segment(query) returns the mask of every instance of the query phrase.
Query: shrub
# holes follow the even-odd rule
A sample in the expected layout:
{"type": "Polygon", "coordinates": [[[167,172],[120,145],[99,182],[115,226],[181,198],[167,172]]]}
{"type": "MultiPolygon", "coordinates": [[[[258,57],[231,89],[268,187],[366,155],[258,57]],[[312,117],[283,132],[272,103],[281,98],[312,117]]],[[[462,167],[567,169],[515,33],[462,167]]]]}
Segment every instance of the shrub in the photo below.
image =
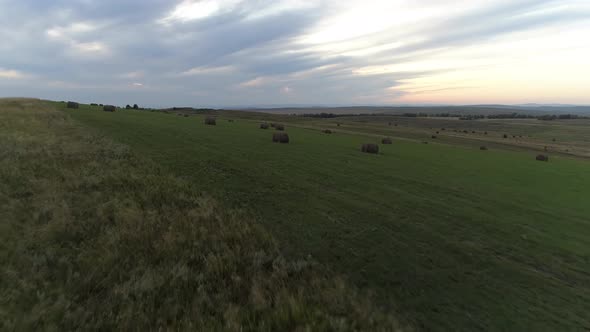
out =
{"type": "Polygon", "coordinates": [[[204,121],[206,125],[216,125],[216,118],[212,117],[208,117],[204,119],[206,120],[204,121]]]}
{"type": "Polygon", "coordinates": [[[376,144],[368,143],[366,144],[362,144],[361,149],[361,151],[365,153],[378,154],[379,150],[379,146],[376,144]]]}
{"type": "Polygon", "coordinates": [[[503,136],[504,139],[508,138],[508,136],[509,135],[505,134],[503,136]]]}
{"type": "Polygon", "coordinates": [[[390,138],[383,138],[382,140],[382,144],[392,144],[392,139],[390,138]]]}
{"type": "Polygon", "coordinates": [[[549,161],[549,157],[546,155],[545,155],[540,154],[536,156],[536,160],[538,161],[542,161],[547,162],[549,161]]]}
{"type": "Polygon", "coordinates": [[[436,139],[438,137],[436,135],[432,135],[431,137],[432,139],[436,139]]]}
{"type": "Polygon", "coordinates": [[[487,150],[489,149],[485,146],[480,146],[480,150],[487,150]]]}
{"type": "Polygon", "coordinates": [[[272,140],[273,142],[278,143],[289,143],[289,137],[287,133],[273,133],[272,140]]]}
{"type": "Polygon", "coordinates": [[[67,103],[67,108],[70,109],[79,109],[79,103],[75,102],[69,101],[67,103]]]}
{"type": "Polygon", "coordinates": [[[267,123],[261,123],[260,125],[260,129],[267,129],[269,128],[269,124],[267,123]]]}
{"type": "Polygon", "coordinates": [[[324,130],[323,129],[323,133],[328,134],[332,134],[332,131],[328,129],[324,130]]]}
{"type": "Polygon", "coordinates": [[[106,105],[103,107],[103,111],[108,112],[114,112],[116,111],[116,107],[112,105],[106,105]]]}

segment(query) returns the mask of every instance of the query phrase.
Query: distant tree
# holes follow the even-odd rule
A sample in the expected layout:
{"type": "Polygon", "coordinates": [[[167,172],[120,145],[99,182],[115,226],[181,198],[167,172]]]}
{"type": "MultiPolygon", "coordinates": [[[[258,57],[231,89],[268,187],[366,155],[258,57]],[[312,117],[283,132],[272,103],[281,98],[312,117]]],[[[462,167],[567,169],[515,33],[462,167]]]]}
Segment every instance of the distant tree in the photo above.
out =
{"type": "Polygon", "coordinates": [[[136,104],[134,104],[133,107],[133,109],[138,110],[139,108],[140,107],[136,104]]]}
{"type": "Polygon", "coordinates": [[[125,108],[127,109],[131,109],[131,107],[128,103],[125,108]]]}

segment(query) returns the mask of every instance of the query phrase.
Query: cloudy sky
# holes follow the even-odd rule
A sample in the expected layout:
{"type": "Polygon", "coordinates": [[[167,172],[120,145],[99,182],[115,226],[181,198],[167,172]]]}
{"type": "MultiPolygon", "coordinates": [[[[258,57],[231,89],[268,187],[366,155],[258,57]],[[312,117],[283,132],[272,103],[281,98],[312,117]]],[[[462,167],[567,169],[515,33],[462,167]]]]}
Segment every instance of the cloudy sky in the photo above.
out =
{"type": "Polygon", "coordinates": [[[502,103],[563,103],[590,104],[590,1],[586,0],[324,0],[0,0],[0,96],[27,96],[61,100],[157,106],[187,105],[194,106],[308,105],[366,105],[439,103],[447,104],[502,103]]]}

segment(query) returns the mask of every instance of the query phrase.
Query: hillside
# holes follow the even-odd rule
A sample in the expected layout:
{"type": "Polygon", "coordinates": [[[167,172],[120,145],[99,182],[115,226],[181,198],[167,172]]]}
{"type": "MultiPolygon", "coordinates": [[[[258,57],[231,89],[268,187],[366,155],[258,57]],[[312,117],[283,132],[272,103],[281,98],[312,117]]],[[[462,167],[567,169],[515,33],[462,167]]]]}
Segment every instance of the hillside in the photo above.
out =
{"type": "Polygon", "coordinates": [[[280,244],[258,223],[249,216],[218,203],[187,180],[174,175],[152,161],[135,153],[133,147],[122,145],[75,121],[52,103],[25,99],[0,100],[0,331],[74,330],[201,330],[255,331],[298,330],[400,330],[395,318],[375,306],[369,297],[309,258],[297,259],[282,257],[280,244]]]}
{"type": "Polygon", "coordinates": [[[590,206],[586,203],[590,186],[589,162],[567,152],[580,153],[588,150],[587,120],[556,121],[522,120],[467,121],[401,118],[398,126],[388,126],[388,118],[314,119],[243,112],[191,112],[180,114],[121,110],[111,114],[84,105],[81,109],[65,111],[74,119],[125,145],[228,206],[252,215],[280,241],[281,252],[291,258],[311,255],[321,263],[348,277],[359,287],[375,290],[379,304],[397,307],[401,314],[423,330],[577,330],[589,325],[587,310],[590,305],[589,224],[590,206]],[[261,121],[283,123],[290,138],[290,144],[275,144],[271,142],[272,131],[259,129],[261,121]],[[362,154],[359,147],[364,143],[379,143],[385,135],[393,138],[393,145],[380,145],[379,155],[362,154]],[[544,164],[534,159],[538,153],[549,153],[550,161],[544,164]],[[217,126],[204,125],[205,116],[217,116],[217,126]],[[455,130],[440,131],[443,124],[455,130]],[[322,133],[325,128],[333,129],[333,134],[322,133]],[[485,151],[479,150],[482,144],[490,148],[485,151]]]}

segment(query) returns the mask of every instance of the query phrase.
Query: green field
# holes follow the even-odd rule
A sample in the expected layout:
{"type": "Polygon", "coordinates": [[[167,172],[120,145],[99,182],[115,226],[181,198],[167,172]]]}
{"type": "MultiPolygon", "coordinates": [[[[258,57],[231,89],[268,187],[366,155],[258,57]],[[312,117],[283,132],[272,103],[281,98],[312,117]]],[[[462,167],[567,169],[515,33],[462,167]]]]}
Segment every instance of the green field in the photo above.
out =
{"type": "MultiPolygon", "coordinates": [[[[216,126],[203,125],[204,114],[186,117],[163,113],[120,110],[115,113],[100,112],[99,108],[83,107],[78,110],[64,110],[74,119],[88,128],[128,146],[136,153],[154,162],[225,204],[258,220],[281,242],[281,251],[289,257],[304,257],[309,255],[352,280],[357,286],[373,290],[383,306],[392,306],[421,330],[580,330],[590,328],[590,165],[587,160],[570,157],[563,151],[553,152],[549,163],[534,161],[539,146],[552,140],[534,123],[536,146],[509,144],[496,135],[492,139],[449,134],[432,140],[429,134],[442,124],[388,126],[387,119],[361,121],[357,118],[314,120],[292,117],[232,112],[219,112],[216,126]],[[291,144],[272,144],[270,130],[257,129],[261,119],[285,123],[291,144]],[[394,137],[394,145],[382,146],[379,156],[359,152],[361,143],[376,142],[385,135],[394,137]],[[329,127],[337,131],[333,135],[322,134],[320,129],[329,127]],[[477,149],[483,144],[493,147],[487,151],[477,149]]],[[[586,133],[579,122],[571,122],[575,128],[568,131],[566,123],[553,130],[586,150],[584,133],[572,138],[573,132],[586,133]]],[[[521,128],[518,123],[502,122],[504,127],[493,133],[500,134],[508,127],[521,128]]],[[[476,129],[478,122],[470,120],[469,125],[476,129]]]]}
{"type": "Polygon", "coordinates": [[[175,176],[154,162],[78,123],[50,103],[27,99],[0,99],[0,331],[304,331],[319,330],[348,331],[365,330],[384,331],[401,330],[396,316],[382,310],[365,291],[360,291],[346,280],[310,258],[295,259],[285,258],[276,239],[251,217],[221,204],[199,190],[190,182],[175,176]]]}

